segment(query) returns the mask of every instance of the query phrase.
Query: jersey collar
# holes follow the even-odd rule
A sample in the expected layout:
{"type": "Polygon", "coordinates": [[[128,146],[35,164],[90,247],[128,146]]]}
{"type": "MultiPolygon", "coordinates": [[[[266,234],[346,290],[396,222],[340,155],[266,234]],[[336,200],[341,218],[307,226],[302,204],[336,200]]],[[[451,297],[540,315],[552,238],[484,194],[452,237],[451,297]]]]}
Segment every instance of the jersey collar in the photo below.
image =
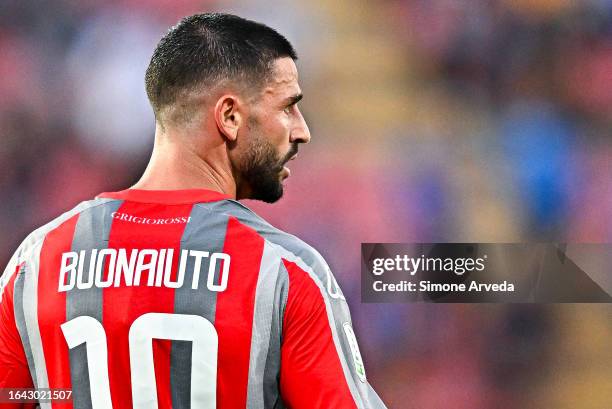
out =
{"type": "Polygon", "coordinates": [[[126,190],[115,192],[105,192],[100,194],[95,198],[106,198],[146,203],[173,204],[182,204],[208,202],[218,201],[232,198],[231,196],[215,191],[203,189],[179,190],[154,190],[126,189],[126,190]]]}

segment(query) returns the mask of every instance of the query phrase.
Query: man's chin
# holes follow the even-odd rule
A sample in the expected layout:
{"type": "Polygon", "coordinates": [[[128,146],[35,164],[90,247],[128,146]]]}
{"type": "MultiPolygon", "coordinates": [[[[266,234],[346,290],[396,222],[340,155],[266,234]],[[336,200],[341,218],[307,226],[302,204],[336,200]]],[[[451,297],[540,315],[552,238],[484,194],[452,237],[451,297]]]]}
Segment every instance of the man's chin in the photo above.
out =
{"type": "Polygon", "coordinates": [[[244,189],[244,198],[262,201],[268,203],[273,203],[279,200],[283,194],[283,182],[288,176],[287,169],[283,166],[273,168],[269,167],[266,169],[253,169],[248,173],[244,175],[243,180],[248,183],[248,188],[244,189]]]}
{"type": "Polygon", "coordinates": [[[282,180],[279,179],[274,186],[270,185],[264,187],[260,187],[256,189],[254,189],[250,199],[262,201],[268,203],[274,203],[281,199],[283,195],[284,191],[282,180]]]}
{"type": "Polygon", "coordinates": [[[255,198],[253,199],[255,200],[259,200],[268,203],[274,203],[281,199],[283,195],[283,193],[282,188],[280,192],[280,193],[276,195],[272,196],[263,196],[255,198]]]}

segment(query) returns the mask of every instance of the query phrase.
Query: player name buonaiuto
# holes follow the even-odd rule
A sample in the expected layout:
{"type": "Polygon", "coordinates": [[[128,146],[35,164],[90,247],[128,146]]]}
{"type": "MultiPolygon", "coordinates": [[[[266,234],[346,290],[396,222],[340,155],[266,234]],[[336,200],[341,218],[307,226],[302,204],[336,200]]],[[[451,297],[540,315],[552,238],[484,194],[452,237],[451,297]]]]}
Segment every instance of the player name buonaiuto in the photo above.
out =
{"type": "Polygon", "coordinates": [[[201,271],[204,260],[208,259],[209,265],[207,273],[206,285],[209,290],[219,292],[224,291],[227,286],[231,259],[229,255],[225,253],[183,249],[178,253],[173,248],[153,249],[118,249],[106,248],[97,249],[66,252],[62,254],[61,266],[59,276],[58,291],[63,292],[75,289],[87,289],[93,286],[100,288],[126,286],[138,286],[142,285],[160,287],[179,288],[189,284],[193,290],[199,288],[201,271]],[[177,275],[173,276],[172,271],[174,259],[179,256],[177,275]],[[184,282],[189,263],[191,273],[189,282],[184,282]],[[216,271],[218,277],[220,282],[215,282],[216,271]],[[146,273],[146,282],[142,277],[146,273]]]}

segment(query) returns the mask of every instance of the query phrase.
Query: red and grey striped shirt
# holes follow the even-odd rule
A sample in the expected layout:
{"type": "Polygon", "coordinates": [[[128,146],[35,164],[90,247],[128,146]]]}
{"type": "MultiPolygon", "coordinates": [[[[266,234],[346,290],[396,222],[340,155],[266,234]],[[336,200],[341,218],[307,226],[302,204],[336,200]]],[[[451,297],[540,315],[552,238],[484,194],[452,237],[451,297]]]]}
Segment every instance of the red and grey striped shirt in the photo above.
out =
{"type": "Polygon", "coordinates": [[[206,190],[161,191],[128,190],[103,194],[80,205],[29,235],[14,255],[0,280],[0,387],[66,388],[73,390],[71,403],[41,403],[41,408],[285,408],[385,408],[368,383],[345,299],[327,264],[317,251],[296,237],[276,229],[241,204],[220,193],[206,190]]]}

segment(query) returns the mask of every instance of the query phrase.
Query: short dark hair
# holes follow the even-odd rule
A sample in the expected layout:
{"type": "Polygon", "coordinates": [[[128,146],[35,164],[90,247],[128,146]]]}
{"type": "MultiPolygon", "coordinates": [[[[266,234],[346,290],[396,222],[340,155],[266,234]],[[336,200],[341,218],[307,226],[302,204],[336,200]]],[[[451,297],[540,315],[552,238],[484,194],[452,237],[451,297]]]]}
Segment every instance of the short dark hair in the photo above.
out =
{"type": "Polygon", "coordinates": [[[296,61],[297,55],[289,41],[275,30],[263,24],[229,14],[219,13],[205,13],[185,17],[160,40],[153,54],[145,75],[146,91],[157,120],[161,120],[160,113],[163,108],[177,104],[183,105],[186,101],[180,101],[181,97],[185,97],[187,92],[214,86],[227,80],[244,87],[261,87],[272,71],[272,64],[278,58],[289,57],[296,61]]]}

